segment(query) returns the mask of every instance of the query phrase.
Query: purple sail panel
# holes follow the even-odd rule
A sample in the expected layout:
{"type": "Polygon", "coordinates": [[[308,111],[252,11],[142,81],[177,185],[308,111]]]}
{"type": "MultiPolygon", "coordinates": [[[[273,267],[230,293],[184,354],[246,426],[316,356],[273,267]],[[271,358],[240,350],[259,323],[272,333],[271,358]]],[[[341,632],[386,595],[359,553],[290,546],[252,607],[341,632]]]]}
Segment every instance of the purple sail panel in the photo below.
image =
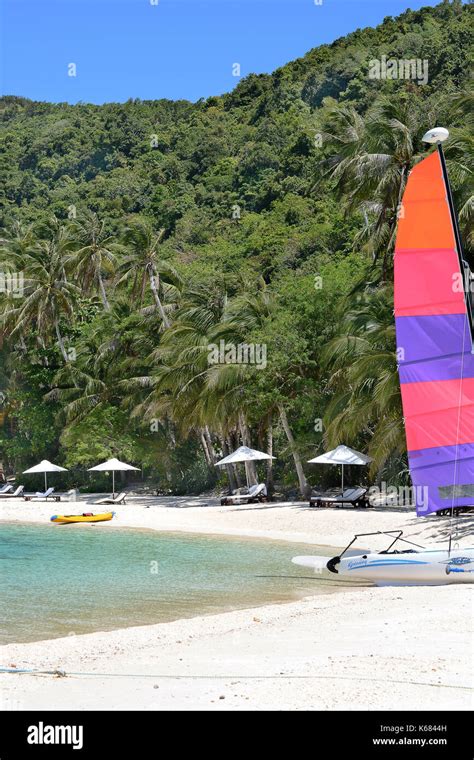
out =
{"type": "Polygon", "coordinates": [[[412,481],[414,488],[417,513],[421,515],[452,507],[471,506],[474,502],[474,444],[462,444],[464,445],[424,449],[409,453],[409,462],[412,481]]]}
{"type": "Polygon", "coordinates": [[[468,318],[466,314],[455,314],[451,315],[396,317],[396,327],[400,382],[407,383],[448,380],[459,378],[462,372],[464,378],[474,378],[474,356],[469,350],[463,352],[463,343],[470,347],[468,318]]]}
{"type": "Polygon", "coordinates": [[[400,366],[416,362],[420,363],[425,361],[447,356],[458,355],[462,354],[465,328],[469,331],[466,314],[453,314],[449,315],[396,317],[397,345],[400,351],[400,366]]]}

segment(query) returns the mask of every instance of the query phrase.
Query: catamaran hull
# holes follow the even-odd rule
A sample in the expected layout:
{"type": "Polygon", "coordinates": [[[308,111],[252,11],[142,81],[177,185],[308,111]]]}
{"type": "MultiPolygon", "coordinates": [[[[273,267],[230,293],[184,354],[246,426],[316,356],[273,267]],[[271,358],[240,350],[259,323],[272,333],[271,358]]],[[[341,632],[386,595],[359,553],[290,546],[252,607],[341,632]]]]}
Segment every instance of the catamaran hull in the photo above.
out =
{"type": "Polygon", "coordinates": [[[337,557],[323,563],[321,557],[296,557],[292,560],[295,564],[313,567],[317,573],[327,569],[341,580],[349,579],[370,581],[379,586],[392,585],[445,585],[459,583],[474,583],[474,548],[452,551],[452,552],[436,550],[405,553],[369,554],[344,557],[337,563],[337,557]]]}

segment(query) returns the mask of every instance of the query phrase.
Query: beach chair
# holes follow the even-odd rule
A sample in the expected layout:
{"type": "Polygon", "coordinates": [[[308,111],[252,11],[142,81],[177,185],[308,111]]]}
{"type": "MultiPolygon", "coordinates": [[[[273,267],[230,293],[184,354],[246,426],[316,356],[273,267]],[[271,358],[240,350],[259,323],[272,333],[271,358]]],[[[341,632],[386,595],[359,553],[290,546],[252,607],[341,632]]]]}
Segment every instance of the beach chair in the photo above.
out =
{"type": "Polygon", "coordinates": [[[25,486],[19,485],[14,492],[9,492],[9,491],[1,493],[0,494],[0,498],[4,499],[11,498],[17,498],[23,495],[24,487],[25,486]]]}
{"type": "Polygon", "coordinates": [[[60,495],[54,494],[54,487],[50,487],[44,492],[36,492],[34,496],[28,495],[23,497],[27,501],[35,500],[44,501],[48,501],[48,499],[52,499],[58,503],[61,499],[60,495]]]}
{"type": "Polygon", "coordinates": [[[93,501],[93,505],[114,504],[112,505],[122,504],[126,504],[125,500],[126,496],[125,492],[122,492],[114,498],[112,497],[107,497],[94,502],[93,501]]]}
{"type": "Polygon", "coordinates": [[[4,484],[0,489],[0,495],[1,495],[10,491],[13,487],[11,484],[4,484]]]}
{"type": "Polygon", "coordinates": [[[265,483],[261,483],[252,486],[244,492],[242,488],[233,494],[222,498],[221,503],[222,506],[236,504],[261,502],[265,501],[267,497],[267,491],[265,483]]]}
{"type": "Polygon", "coordinates": [[[453,509],[449,508],[444,509],[440,510],[437,510],[435,514],[439,516],[445,516],[450,517],[452,514],[457,517],[461,514],[466,513],[472,512],[474,509],[474,507],[470,506],[466,506],[464,507],[457,507],[453,509]]]}
{"type": "Polygon", "coordinates": [[[33,498],[40,500],[46,500],[46,501],[50,498],[56,499],[57,498],[54,494],[54,487],[50,487],[44,492],[36,492],[35,497],[33,498]]]}
{"type": "Polygon", "coordinates": [[[330,488],[323,491],[312,491],[310,497],[309,502],[309,506],[312,507],[319,506],[319,502],[327,498],[332,498],[338,496],[340,496],[342,499],[343,493],[340,488],[330,488]]]}
{"type": "Polygon", "coordinates": [[[248,494],[249,490],[248,487],[242,487],[230,492],[232,493],[221,497],[221,506],[223,506],[227,503],[227,499],[234,497],[235,497],[248,494]]]}
{"type": "Polygon", "coordinates": [[[369,506],[369,502],[367,498],[367,488],[361,487],[353,487],[345,490],[341,495],[321,497],[315,505],[319,507],[328,506],[350,506],[354,508],[359,507],[365,507],[369,506]]]}

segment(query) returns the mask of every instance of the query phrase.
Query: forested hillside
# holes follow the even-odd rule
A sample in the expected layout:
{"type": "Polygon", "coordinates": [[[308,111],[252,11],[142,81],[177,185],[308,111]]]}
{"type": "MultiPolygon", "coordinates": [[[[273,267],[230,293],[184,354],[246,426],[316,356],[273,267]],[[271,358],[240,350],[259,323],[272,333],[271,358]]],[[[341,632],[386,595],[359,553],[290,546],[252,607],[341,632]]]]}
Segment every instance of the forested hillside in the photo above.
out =
{"type": "Polygon", "coordinates": [[[143,466],[146,474],[174,491],[198,491],[216,482],[215,459],[242,442],[273,452],[277,459],[267,478],[305,493],[307,480],[329,481],[335,472],[315,473],[304,462],[324,447],[344,442],[375,457],[371,476],[396,482],[407,476],[395,356],[391,278],[393,245],[401,196],[410,167],[428,151],[420,136],[437,123],[451,129],[446,155],[468,257],[472,243],[472,97],[468,91],[472,65],[472,7],[455,0],[385,20],[379,28],[359,30],[267,75],[248,75],[231,93],[197,102],[137,101],[99,106],[38,103],[11,95],[0,100],[2,145],[0,306],[2,319],[0,460],[9,474],[47,457],[71,469],[69,483],[85,482],[80,469],[113,455],[143,466]],[[371,78],[372,60],[417,59],[427,78],[371,78]],[[232,350],[243,344],[254,348],[246,362],[232,361],[232,350]]]}

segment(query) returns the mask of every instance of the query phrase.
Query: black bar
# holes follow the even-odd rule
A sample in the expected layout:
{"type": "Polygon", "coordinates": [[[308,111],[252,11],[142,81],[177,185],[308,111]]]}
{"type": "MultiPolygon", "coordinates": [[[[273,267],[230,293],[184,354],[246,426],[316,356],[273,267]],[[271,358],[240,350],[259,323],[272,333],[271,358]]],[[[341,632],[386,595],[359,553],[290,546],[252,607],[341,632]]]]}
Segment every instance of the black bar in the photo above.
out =
{"type": "MultiPolygon", "coordinates": [[[[18,760],[25,758],[102,758],[128,758],[138,760],[189,751],[192,757],[199,753],[223,756],[242,752],[244,757],[258,752],[267,758],[273,750],[281,755],[281,741],[286,741],[290,755],[309,754],[317,758],[327,754],[330,758],[349,756],[384,758],[428,758],[456,760],[473,760],[472,720],[469,713],[429,710],[404,712],[358,711],[356,703],[353,711],[312,711],[309,703],[307,711],[285,712],[284,697],[282,692],[282,707],[274,712],[152,712],[6,712],[0,713],[0,756],[2,760],[18,760]],[[81,726],[82,746],[70,744],[30,743],[27,738],[45,738],[48,727],[76,727],[76,740],[81,726]]],[[[361,692],[371,687],[361,682],[361,692]]],[[[386,689],[390,689],[390,676],[388,672],[386,689]]],[[[466,709],[469,709],[469,695],[466,695],[466,709]]]]}

